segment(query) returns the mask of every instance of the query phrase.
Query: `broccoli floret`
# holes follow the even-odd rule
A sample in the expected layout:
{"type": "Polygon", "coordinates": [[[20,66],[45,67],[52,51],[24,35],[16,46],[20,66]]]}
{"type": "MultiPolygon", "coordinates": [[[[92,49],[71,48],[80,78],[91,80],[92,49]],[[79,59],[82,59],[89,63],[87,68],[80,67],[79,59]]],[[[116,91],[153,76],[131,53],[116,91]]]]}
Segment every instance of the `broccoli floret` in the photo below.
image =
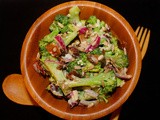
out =
{"type": "MultiPolygon", "coordinates": [[[[71,62],[70,61],[67,65],[67,71],[70,72],[74,70],[75,70],[74,66],[86,66],[87,62],[89,62],[87,59],[87,55],[84,53],[80,53],[79,57],[75,60],[71,62]]],[[[82,73],[82,69],[78,69],[80,70],[76,70],[80,75],[82,73]]]]}
{"type": "Polygon", "coordinates": [[[71,91],[69,89],[65,90],[63,89],[63,85],[66,80],[67,82],[67,79],[64,74],[62,70],[57,69],[58,65],[58,63],[57,65],[58,61],[57,58],[55,58],[51,56],[50,58],[45,59],[41,59],[41,63],[42,61],[44,65],[47,70],[50,71],[50,76],[54,79],[54,83],[58,86],[59,86],[61,90],[62,90],[64,95],[66,95],[71,91]]]}
{"type": "Polygon", "coordinates": [[[79,13],[80,15],[80,10],[78,6],[73,6],[69,11],[69,15],[68,13],[70,23],[77,24],[79,21],[80,23],[79,13]]]}
{"type": "Polygon", "coordinates": [[[56,21],[62,24],[63,25],[67,25],[69,22],[69,18],[66,16],[61,14],[57,14],[59,15],[56,15],[55,20],[56,21]]]}
{"type": "Polygon", "coordinates": [[[60,30],[62,34],[67,32],[70,31],[71,31],[68,26],[69,25],[65,26],[62,28],[60,29],[62,30],[60,30]]]}
{"type": "Polygon", "coordinates": [[[87,72],[94,73],[98,73],[103,71],[104,70],[101,66],[101,64],[99,61],[97,65],[93,65],[89,60],[88,61],[87,54],[82,52],[83,53],[80,53],[79,57],[75,60],[71,62],[68,63],[67,68],[67,72],[70,72],[75,70],[75,68],[73,67],[77,66],[81,66],[82,68],[83,69],[79,69],[75,71],[81,75],[83,71],[84,72],[88,74],[87,72]]]}
{"type": "Polygon", "coordinates": [[[90,16],[88,20],[87,19],[87,23],[88,23],[93,25],[97,23],[97,17],[95,16],[90,16]]]}
{"type": "MultiPolygon", "coordinates": [[[[122,86],[124,83],[124,81],[116,77],[113,71],[109,71],[108,73],[101,73],[96,76],[94,76],[87,78],[78,78],[72,81],[67,81],[64,83],[64,87],[63,89],[67,91],[69,89],[75,89],[79,88],[79,87],[83,89],[84,88],[85,90],[85,86],[87,89],[87,87],[91,87],[91,88],[94,92],[98,94],[98,96],[97,96],[100,101],[102,100],[106,102],[108,102],[107,98],[117,89],[115,88],[122,86]]],[[[80,90],[79,98],[80,100],[82,99],[89,100],[93,99],[90,97],[88,98],[84,96],[84,92],[80,92],[82,91],[80,90]]]]}
{"type": "Polygon", "coordinates": [[[127,54],[125,54],[124,50],[120,49],[118,45],[118,40],[115,36],[111,36],[113,37],[110,39],[111,44],[114,45],[114,48],[109,50],[106,50],[105,53],[105,58],[108,59],[112,60],[115,64],[116,66],[120,68],[127,67],[128,67],[129,63],[129,60],[127,54]]]}
{"type": "Polygon", "coordinates": [[[102,55],[102,50],[101,52],[100,48],[98,48],[94,49],[94,50],[90,52],[90,54],[97,55],[102,55]]]}
{"type": "Polygon", "coordinates": [[[51,25],[50,25],[49,29],[52,31],[54,31],[56,27],[57,28],[58,28],[60,33],[62,33],[62,34],[66,32],[73,31],[67,26],[71,23],[69,23],[69,18],[68,17],[64,15],[58,14],[55,18],[55,19],[51,25]]]}
{"type": "Polygon", "coordinates": [[[50,28],[49,26],[50,31],[54,31],[56,27],[57,28],[59,29],[59,33],[63,33],[61,34],[68,32],[66,33],[71,32],[78,31],[75,25],[73,24],[69,21],[69,17],[62,15],[57,15],[55,18],[55,19],[51,25],[50,24],[50,28]],[[64,16],[62,18],[58,18],[61,16],[64,16]],[[56,20],[57,17],[58,20],[56,20]],[[63,20],[64,18],[64,22],[63,20]]]}
{"type": "Polygon", "coordinates": [[[111,43],[112,44],[117,47],[118,47],[118,39],[112,35],[112,38],[110,39],[111,43]]]}
{"type": "Polygon", "coordinates": [[[51,32],[58,29],[59,31],[59,28],[55,21],[53,21],[51,25],[50,24],[49,29],[51,32]]]}
{"type": "Polygon", "coordinates": [[[93,67],[95,68],[88,70],[91,72],[95,72],[93,73],[97,72],[96,73],[104,71],[105,70],[101,67],[101,63],[99,61],[98,64],[93,67]]]}
{"type": "MultiPolygon", "coordinates": [[[[67,72],[71,72],[75,70],[74,67],[74,66],[78,66],[77,61],[77,60],[70,62],[67,64],[67,70],[66,68],[67,72]]],[[[82,72],[82,70],[80,69],[75,71],[79,74],[83,73],[82,72]]]]}
{"type": "Polygon", "coordinates": [[[52,42],[55,43],[57,43],[57,41],[55,41],[55,39],[56,35],[66,33],[64,32],[68,32],[69,33],[64,36],[60,36],[62,37],[62,41],[63,39],[66,46],[77,36],[78,32],[78,31],[75,26],[69,23],[69,18],[66,16],[59,14],[61,15],[58,15],[56,16],[54,21],[53,22],[50,26],[49,29],[51,32],[39,41],[39,46],[40,54],[43,56],[47,56],[51,54],[46,50],[46,45],[52,42]],[[60,24],[62,25],[59,25],[60,24]]]}
{"type": "Polygon", "coordinates": [[[104,21],[100,21],[100,28],[105,27],[105,25],[106,25],[104,21]]]}
{"type": "Polygon", "coordinates": [[[106,51],[105,54],[105,58],[107,59],[111,59],[117,66],[117,67],[121,68],[126,67],[128,67],[129,63],[128,57],[127,56],[124,52],[124,51],[117,47],[114,47],[114,51],[106,51]]]}
{"type": "Polygon", "coordinates": [[[55,42],[54,39],[55,36],[58,35],[59,31],[57,27],[55,27],[54,31],[53,31],[47,35],[39,41],[39,51],[42,57],[43,56],[48,56],[51,54],[47,51],[46,46],[46,45],[52,42],[55,42]]]}
{"type": "Polygon", "coordinates": [[[117,55],[116,53],[115,56],[113,58],[116,64],[117,65],[121,68],[126,67],[128,67],[129,63],[128,57],[124,52],[124,51],[118,48],[116,48],[117,55]]]}
{"type": "Polygon", "coordinates": [[[87,27],[91,27],[93,32],[99,34],[97,35],[101,36],[105,33],[106,27],[106,26],[105,22],[99,19],[95,16],[93,15],[94,16],[90,16],[86,23],[87,26],[87,27]]]}

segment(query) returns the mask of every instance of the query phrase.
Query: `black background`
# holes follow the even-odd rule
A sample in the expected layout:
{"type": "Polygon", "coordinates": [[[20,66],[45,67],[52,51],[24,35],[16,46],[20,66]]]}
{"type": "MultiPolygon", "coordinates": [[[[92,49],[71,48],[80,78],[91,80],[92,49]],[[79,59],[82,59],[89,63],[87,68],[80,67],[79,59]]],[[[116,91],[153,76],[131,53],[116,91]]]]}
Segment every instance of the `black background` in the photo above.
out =
{"type": "MultiPolygon", "coordinates": [[[[120,116],[120,120],[151,120],[160,119],[159,114],[160,92],[159,94],[160,88],[159,70],[160,66],[160,14],[160,0],[99,0],[98,2],[106,5],[112,8],[121,14],[130,24],[134,30],[140,25],[149,28],[151,31],[151,36],[150,41],[147,52],[143,60],[142,69],[139,81],[134,91],[126,102],[124,103],[122,111],[120,116]]],[[[59,117],[53,116],[41,108],[32,106],[25,106],[17,104],[9,100],[4,94],[2,90],[2,84],[5,77],[13,73],[20,73],[20,54],[23,41],[26,34],[28,30],[31,26],[34,21],[43,13],[47,10],[56,5],[68,1],[66,0],[0,0],[0,85],[1,83],[0,92],[0,119],[3,120],[15,119],[16,120],[43,120],[60,119],[59,117]]],[[[100,119],[108,119],[108,116],[105,117],[100,119]]]]}

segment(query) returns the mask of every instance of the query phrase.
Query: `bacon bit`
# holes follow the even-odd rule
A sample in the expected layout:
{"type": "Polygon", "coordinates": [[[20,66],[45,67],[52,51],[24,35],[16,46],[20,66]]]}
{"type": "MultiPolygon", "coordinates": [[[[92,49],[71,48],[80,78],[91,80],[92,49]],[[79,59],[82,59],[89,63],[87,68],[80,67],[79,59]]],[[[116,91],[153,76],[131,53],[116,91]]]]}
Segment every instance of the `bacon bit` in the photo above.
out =
{"type": "Polygon", "coordinates": [[[59,70],[62,70],[64,68],[63,65],[61,65],[57,66],[58,71],[59,70]]]}
{"type": "Polygon", "coordinates": [[[77,48],[73,47],[69,47],[69,53],[74,56],[79,56],[79,50],[77,48]]]}
{"type": "Polygon", "coordinates": [[[51,43],[47,45],[46,48],[47,50],[52,56],[57,57],[61,55],[61,52],[57,45],[53,43],[51,43]]]}
{"type": "Polygon", "coordinates": [[[36,61],[33,65],[34,68],[36,72],[43,75],[44,76],[48,75],[47,74],[46,72],[41,65],[42,64],[38,61],[36,61]]]}
{"type": "Polygon", "coordinates": [[[58,62],[60,63],[57,67],[58,70],[62,70],[62,69],[66,68],[66,64],[62,61],[58,62]]]}
{"type": "Polygon", "coordinates": [[[74,76],[81,77],[81,75],[79,74],[74,70],[72,71],[66,75],[66,78],[72,80],[74,79],[74,76]]]}
{"type": "Polygon", "coordinates": [[[88,53],[87,57],[89,61],[95,65],[98,64],[98,56],[89,54],[88,53]]]}

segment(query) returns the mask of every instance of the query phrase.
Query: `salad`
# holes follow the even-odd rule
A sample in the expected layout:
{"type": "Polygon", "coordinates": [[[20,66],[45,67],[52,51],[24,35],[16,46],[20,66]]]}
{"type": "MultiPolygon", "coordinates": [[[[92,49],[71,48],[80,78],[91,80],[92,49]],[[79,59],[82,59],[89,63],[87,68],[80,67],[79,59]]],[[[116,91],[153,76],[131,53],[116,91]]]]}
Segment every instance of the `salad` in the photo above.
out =
{"type": "Polygon", "coordinates": [[[58,99],[66,99],[71,108],[80,105],[84,106],[91,107],[102,101],[108,102],[108,98],[113,94],[117,87],[121,87],[125,84],[125,80],[129,80],[132,76],[127,74],[127,69],[129,65],[129,60],[127,54],[126,49],[119,46],[119,42],[117,37],[113,34],[109,25],[95,16],[94,15],[90,16],[85,20],[80,19],[80,8],[77,6],[73,6],[69,11],[67,15],[60,14],[56,15],[52,23],[49,27],[50,33],[45,36],[39,42],[39,51],[37,54],[36,60],[33,66],[36,71],[43,76],[49,78],[50,83],[46,89],[50,92],[58,99]]]}

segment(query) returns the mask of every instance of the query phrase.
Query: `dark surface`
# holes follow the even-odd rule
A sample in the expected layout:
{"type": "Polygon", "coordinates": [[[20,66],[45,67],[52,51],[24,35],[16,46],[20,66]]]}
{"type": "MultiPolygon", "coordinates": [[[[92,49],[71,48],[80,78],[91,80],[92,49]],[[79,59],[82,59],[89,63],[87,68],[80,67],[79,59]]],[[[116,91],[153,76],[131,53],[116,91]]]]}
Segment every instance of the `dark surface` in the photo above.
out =
{"type": "MultiPolygon", "coordinates": [[[[140,25],[151,29],[151,36],[150,41],[147,52],[143,60],[142,70],[140,78],[138,83],[134,91],[124,105],[120,116],[120,120],[156,120],[159,118],[160,88],[159,76],[156,76],[159,74],[160,60],[160,30],[159,32],[160,24],[160,1],[148,0],[102,0],[97,2],[99,2],[104,4],[112,8],[121,14],[130,24],[134,30],[140,25]]],[[[20,73],[20,57],[21,47],[25,36],[28,30],[34,21],[43,13],[47,10],[56,5],[66,1],[67,0],[0,0],[0,30],[1,28],[0,37],[0,56],[1,54],[0,63],[0,82],[1,86],[3,81],[6,76],[15,73],[20,73]]],[[[26,106],[20,105],[13,102],[8,99],[4,94],[1,87],[0,92],[0,119],[3,120],[3,119],[7,120],[11,119],[20,120],[43,120],[60,119],[57,117],[53,116],[41,108],[40,107],[26,106]]],[[[108,119],[108,116],[107,116],[102,119],[108,119]]]]}

